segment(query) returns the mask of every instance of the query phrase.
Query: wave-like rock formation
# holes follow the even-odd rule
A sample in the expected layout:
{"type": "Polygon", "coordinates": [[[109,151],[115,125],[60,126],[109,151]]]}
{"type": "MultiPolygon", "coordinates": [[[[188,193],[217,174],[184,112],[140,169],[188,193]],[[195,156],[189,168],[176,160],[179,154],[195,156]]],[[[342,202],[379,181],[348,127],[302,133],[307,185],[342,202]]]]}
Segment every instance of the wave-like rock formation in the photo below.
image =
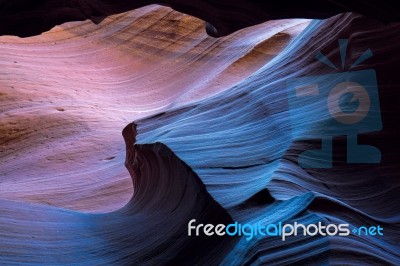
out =
{"type": "MultiPolygon", "coordinates": [[[[304,10],[304,17],[323,17],[347,10],[356,11],[365,15],[346,13],[321,21],[293,20],[271,21],[217,40],[204,35],[202,21],[163,8],[152,6],[104,19],[98,28],[89,22],[66,24],[34,38],[0,37],[2,73],[1,116],[2,148],[1,152],[0,261],[6,264],[30,263],[39,264],[213,265],[326,265],[400,265],[399,229],[400,225],[399,203],[398,124],[400,93],[397,77],[400,23],[383,23],[396,20],[396,11],[388,9],[386,1],[357,6],[352,2],[329,1],[333,6],[308,8],[314,1],[305,1],[303,8],[296,6],[295,10],[304,10]],[[322,146],[317,140],[302,140],[311,131],[326,126],[326,99],[322,98],[293,112],[288,84],[296,78],[331,75],[341,71],[353,72],[375,69],[383,128],[378,132],[360,134],[359,143],[376,146],[381,152],[381,162],[372,164],[348,164],[347,139],[339,134],[333,138],[333,167],[304,169],[299,166],[299,153],[322,146]],[[353,227],[379,225],[384,228],[384,236],[297,236],[283,241],[278,237],[255,237],[249,241],[245,237],[187,236],[187,222],[195,218],[198,223],[227,224],[234,221],[251,224],[290,223],[347,223],[353,227]],[[337,66],[341,66],[343,52],[338,46],[338,39],[348,39],[348,48],[342,70],[331,68],[314,59],[319,50],[337,66]],[[369,48],[374,56],[351,67],[369,48]],[[131,181],[122,169],[124,157],[131,181]],[[125,147],[117,135],[122,127],[125,147]],[[81,210],[106,212],[88,214],[81,210]],[[118,202],[127,204],[117,209],[118,202]]],[[[223,34],[264,21],[255,16],[249,24],[228,20],[229,29],[223,29],[224,22],[212,23],[217,31],[223,34]]],[[[10,27],[9,34],[28,35],[48,29],[52,22],[26,32],[10,27]]],[[[39,10],[56,10],[57,1],[42,1],[39,10]]],[[[289,12],[283,15],[274,8],[277,17],[298,16],[289,12]]],[[[31,20],[46,13],[32,12],[31,20]]],[[[189,3],[187,13],[195,14],[189,3]]],[[[92,16],[110,15],[101,11],[92,16]]],[[[243,4],[253,10],[252,2],[243,4]]],[[[118,12],[126,9],[122,3],[118,12]]],[[[240,17],[236,21],[251,21],[240,17]]],[[[242,7],[231,3],[233,9],[242,7]]]]}
{"type": "Polygon", "coordinates": [[[290,217],[307,222],[318,221],[311,213],[328,223],[347,223],[354,227],[362,225],[382,225],[386,231],[383,237],[362,236],[314,238],[292,243],[277,243],[272,240],[260,239],[254,243],[248,243],[243,239],[226,259],[227,264],[245,264],[251,262],[282,265],[290,263],[319,264],[324,257],[329,264],[384,264],[398,265],[400,261],[400,251],[398,243],[400,218],[397,206],[400,201],[399,196],[398,132],[397,118],[399,110],[396,103],[400,100],[396,70],[400,58],[396,50],[400,28],[399,24],[384,25],[365,17],[351,14],[345,14],[323,21],[315,21],[293,42],[280,54],[249,78],[222,94],[152,117],[138,121],[138,143],[160,141],[168,145],[182,159],[190,165],[205,183],[212,196],[238,220],[244,223],[265,223],[290,217]],[[358,71],[366,69],[375,69],[378,82],[380,107],[383,123],[383,131],[359,134],[359,143],[378,146],[382,153],[382,161],[378,164],[347,164],[346,139],[339,134],[334,138],[334,163],[332,168],[303,170],[298,164],[299,153],[303,151],[318,148],[321,143],[300,141],[308,131],[318,127],[323,129],[328,118],[322,110],[327,107],[326,99],[315,100],[309,107],[310,102],[304,102],[304,106],[295,113],[291,112],[289,104],[291,95],[286,88],[289,80],[300,77],[334,74],[339,71],[326,66],[314,58],[318,51],[322,52],[337,65],[342,65],[338,39],[348,39],[349,47],[343,71],[358,71]],[[245,202],[266,189],[277,202],[264,195],[264,199],[270,199],[254,207],[245,202]],[[373,57],[354,67],[350,67],[369,48],[373,53],[373,57]],[[274,208],[278,203],[295,201],[299,200],[294,205],[274,208]],[[301,125],[300,129],[292,126],[297,124],[301,125]],[[309,195],[310,190],[314,196],[309,195]]]}
{"type": "Polygon", "coordinates": [[[210,237],[204,236],[193,238],[187,235],[186,225],[189,220],[194,219],[201,223],[221,224],[230,224],[232,220],[229,215],[208,193],[203,184],[193,170],[178,158],[163,144],[134,145],[135,133],[133,125],[128,125],[123,132],[126,144],[126,167],[134,178],[135,193],[130,202],[123,208],[115,212],[104,214],[83,214],[60,209],[12,202],[1,200],[0,236],[1,240],[1,264],[23,263],[36,264],[102,265],[119,264],[130,265],[134,264],[151,265],[167,262],[176,265],[183,261],[189,264],[203,264],[212,261],[220,261],[233,245],[236,238],[214,236],[210,237]]]}
{"type": "Polygon", "coordinates": [[[307,20],[272,21],[224,38],[216,39],[208,37],[204,31],[204,22],[164,7],[150,6],[104,20],[98,27],[89,22],[64,24],[42,35],[23,39],[11,36],[0,37],[0,66],[1,70],[0,119],[1,182],[0,191],[2,198],[48,204],[78,210],[103,212],[121,208],[132,196],[132,184],[123,165],[125,149],[120,140],[121,130],[131,121],[220,92],[242,81],[279,53],[308,24],[307,20]]]}

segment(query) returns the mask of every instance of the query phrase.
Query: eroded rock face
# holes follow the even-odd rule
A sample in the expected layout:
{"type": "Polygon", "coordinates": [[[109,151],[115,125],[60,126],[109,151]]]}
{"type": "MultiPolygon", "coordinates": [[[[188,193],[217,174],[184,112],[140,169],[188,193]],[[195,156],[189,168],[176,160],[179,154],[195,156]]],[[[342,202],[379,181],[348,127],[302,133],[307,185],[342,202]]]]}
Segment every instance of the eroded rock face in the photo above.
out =
{"type": "Polygon", "coordinates": [[[9,36],[0,37],[0,65],[1,71],[0,104],[1,160],[0,175],[2,179],[0,194],[7,199],[48,204],[81,211],[100,212],[116,210],[128,202],[133,192],[131,180],[124,167],[125,148],[121,139],[121,130],[131,121],[195,101],[225,90],[239,83],[272,59],[309,24],[309,20],[294,20],[272,21],[220,39],[210,38],[204,31],[204,23],[198,19],[176,12],[169,8],[157,6],[151,6],[108,18],[96,26],[89,21],[64,24],[41,35],[28,38],[9,36]]]}
{"type": "MultiPolygon", "coordinates": [[[[330,5],[307,6],[315,3],[310,1],[292,9],[314,17],[325,17],[351,8],[371,17],[347,13],[319,22],[315,21],[303,32],[308,20],[290,20],[269,22],[218,40],[205,36],[202,22],[164,8],[152,6],[104,19],[98,28],[89,22],[64,25],[42,35],[26,39],[1,37],[1,128],[2,136],[0,222],[0,260],[5,263],[68,264],[86,262],[90,264],[165,264],[240,265],[253,263],[266,264],[399,264],[399,221],[397,204],[399,200],[398,157],[398,103],[400,99],[398,77],[400,27],[398,23],[383,24],[398,19],[384,2],[359,6],[329,1],[330,5]],[[315,58],[316,51],[321,51],[337,66],[341,65],[338,39],[349,39],[349,44],[344,71],[357,71],[372,69],[376,71],[383,126],[381,131],[361,134],[360,142],[377,146],[382,152],[382,163],[350,165],[346,163],[346,140],[339,135],[335,141],[335,164],[329,169],[302,169],[297,162],[299,152],[318,147],[319,143],[298,141],[300,135],[293,131],[288,102],[287,81],[292,78],[332,74],[339,71],[322,65],[315,58]],[[256,237],[249,242],[245,238],[215,237],[187,237],[187,222],[194,218],[199,223],[225,224],[235,221],[242,223],[348,223],[355,226],[381,224],[386,234],[379,238],[352,235],[348,238],[313,236],[291,238],[284,242],[278,237],[256,237]],[[350,67],[369,48],[375,55],[355,68],[350,67]],[[96,212],[115,211],[102,214],[86,214],[81,210],[96,212]],[[125,145],[119,137],[122,127],[125,145]],[[130,177],[123,167],[124,158],[130,177]]],[[[264,18],[266,8],[247,1],[225,7],[222,1],[219,7],[225,10],[255,10],[254,17],[226,16],[218,8],[202,14],[196,12],[205,2],[192,2],[181,5],[171,1],[166,4],[210,21],[209,31],[219,36],[275,16],[298,16],[287,8],[283,15],[277,3],[264,18]],[[208,18],[203,14],[220,14],[208,18]]],[[[94,19],[143,4],[129,1],[129,5],[108,3],[85,5],[81,1],[75,5],[63,4],[62,12],[51,15],[48,23],[37,23],[27,35],[34,34],[66,19],[94,19]],[[74,5],[85,12],[74,12],[74,5]]],[[[314,104],[315,111],[297,112],[294,118],[306,131],[316,123],[323,127],[326,117],[319,111],[326,101],[314,104]]],[[[29,10],[57,10],[58,2],[30,3],[29,10]]],[[[20,25],[36,20],[39,14],[46,20],[46,11],[22,18],[20,25]]],[[[6,7],[3,12],[19,12],[17,8],[6,7]]]]}
{"type": "Polygon", "coordinates": [[[321,221],[357,225],[364,223],[370,225],[383,224],[388,234],[377,239],[372,236],[366,238],[353,235],[349,237],[330,237],[322,239],[293,240],[295,244],[283,243],[275,239],[260,239],[255,243],[239,242],[230,255],[226,257],[225,263],[241,264],[257,260],[266,264],[277,263],[291,263],[297,253],[288,251],[276,254],[273,247],[279,246],[284,250],[294,244],[297,251],[310,255],[295,259],[297,263],[318,264],[325,259],[334,264],[353,262],[358,263],[396,264],[399,260],[399,248],[397,244],[398,211],[391,202],[398,202],[399,182],[395,173],[399,172],[397,163],[398,129],[396,118],[399,111],[396,104],[400,99],[396,71],[400,56],[396,51],[400,27],[398,23],[385,25],[368,18],[353,14],[345,14],[320,22],[314,22],[270,64],[230,90],[200,103],[187,106],[156,116],[137,121],[139,134],[137,139],[138,143],[164,142],[199,174],[213,197],[232,213],[234,220],[265,223],[275,219],[286,221],[302,220],[309,222],[321,221]],[[295,113],[291,113],[288,102],[287,81],[294,78],[329,75],[341,72],[376,70],[379,92],[380,110],[374,110],[382,115],[383,129],[374,132],[359,134],[359,143],[372,145],[379,148],[382,153],[382,162],[373,164],[348,164],[346,137],[334,136],[334,163],[331,169],[301,169],[297,163],[299,153],[315,148],[320,148],[320,143],[297,141],[303,137],[292,125],[299,123],[301,133],[316,128],[323,129],[327,120],[323,111],[326,100],[317,101],[295,113]],[[266,187],[275,201],[268,196],[265,204],[248,203],[250,196],[262,192],[266,187]],[[338,39],[349,39],[348,53],[342,70],[338,39]],[[326,55],[338,69],[328,67],[314,58],[318,50],[326,55]],[[368,48],[373,52],[373,56],[356,67],[351,67],[368,48]],[[315,244],[321,248],[317,254],[310,251],[315,244]],[[378,255],[376,249],[384,249],[388,251],[378,255]],[[306,191],[312,191],[316,197],[309,196],[306,191]],[[266,251],[254,254],[253,249],[266,251]],[[296,216],[302,208],[308,210],[296,216]],[[235,255],[245,253],[251,257],[235,255]]]}
{"type": "Polygon", "coordinates": [[[47,206],[32,205],[4,200],[0,200],[1,206],[0,229],[1,249],[0,258],[2,263],[73,264],[120,264],[129,265],[136,264],[153,265],[163,263],[170,263],[176,265],[181,263],[200,264],[217,263],[222,261],[224,257],[233,247],[238,238],[202,235],[198,237],[188,236],[186,227],[189,220],[196,219],[196,223],[211,224],[229,224],[233,222],[230,216],[209,194],[198,176],[166,146],[162,143],[139,145],[134,144],[136,133],[133,125],[129,124],[123,131],[127,153],[125,165],[131,174],[136,191],[130,202],[123,208],[115,212],[104,214],[87,214],[68,211],[47,206]]]}

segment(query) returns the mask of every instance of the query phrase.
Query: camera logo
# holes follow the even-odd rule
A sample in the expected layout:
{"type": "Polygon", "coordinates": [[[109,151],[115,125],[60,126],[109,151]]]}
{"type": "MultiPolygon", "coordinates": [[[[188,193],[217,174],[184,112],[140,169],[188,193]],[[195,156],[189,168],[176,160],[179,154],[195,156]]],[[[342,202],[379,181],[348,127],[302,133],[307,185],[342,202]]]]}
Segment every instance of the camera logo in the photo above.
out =
{"type": "MultiPolygon", "coordinates": [[[[299,155],[298,162],[302,168],[332,168],[332,140],[334,136],[347,136],[347,163],[380,163],[381,159],[380,150],[374,146],[358,144],[357,137],[359,133],[368,133],[382,130],[382,123],[379,102],[378,88],[375,69],[342,72],[331,74],[296,78],[288,80],[287,84],[289,99],[289,106],[292,125],[292,130],[295,140],[321,139],[321,148],[317,150],[306,150],[299,155]]],[[[339,45],[342,65],[342,69],[344,69],[348,41],[340,38],[339,45]]],[[[357,66],[372,56],[372,51],[368,49],[351,65],[350,69],[357,66]]],[[[317,52],[316,59],[336,70],[338,69],[329,59],[320,52],[317,52]]]]}

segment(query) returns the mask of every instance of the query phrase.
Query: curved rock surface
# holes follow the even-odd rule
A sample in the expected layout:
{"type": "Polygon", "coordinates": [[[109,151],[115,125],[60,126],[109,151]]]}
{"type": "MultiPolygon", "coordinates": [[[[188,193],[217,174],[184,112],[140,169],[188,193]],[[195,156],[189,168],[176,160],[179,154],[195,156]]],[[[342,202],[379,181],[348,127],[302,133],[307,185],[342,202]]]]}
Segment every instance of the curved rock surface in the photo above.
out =
{"type": "MultiPolygon", "coordinates": [[[[5,263],[68,264],[165,264],[280,265],[363,264],[400,265],[399,228],[400,219],[398,208],[400,183],[398,179],[398,122],[400,94],[397,75],[400,23],[383,23],[396,20],[395,10],[388,11],[385,0],[375,4],[357,6],[357,11],[371,17],[348,13],[320,21],[297,20],[271,21],[220,39],[205,36],[203,22],[163,7],[151,6],[107,18],[97,28],[89,21],[65,24],[41,35],[25,39],[7,36],[0,38],[2,72],[0,97],[2,141],[1,145],[0,260],[5,263]],[[334,74],[340,71],[360,71],[371,69],[376,72],[383,129],[376,132],[360,134],[359,142],[377,146],[383,155],[380,164],[346,164],[346,138],[336,135],[333,168],[305,170],[298,165],[299,152],[320,147],[318,141],[302,141],[302,137],[314,128],[323,128],[327,118],[323,111],[327,102],[322,99],[291,114],[287,82],[295,78],[334,74]],[[187,237],[187,222],[192,219],[213,224],[236,221],[242,223],[348,223],[353,227],[378,224],[384,227],[385,236],[301,236],[288,239],[257,237],[248,242],[245,238],[211,237],[187,237]],[[342,65],[338,39],[348,39],[348,53],[342,69],[332,69],[314,58],[319,50],[337,66],[342,65]],[[353,63],[369,48],[374,56],[353,67],[353,63]],[[126,146],[121,145],[120,132],[122,127],[126,146]],[[131,180],[123,168],[124,157],[131,180]],[[90,214],[81,211],[106,212],[102,214],[90,214]]],[[[329,12],[320,6],[308,10],[313,17],[324,17],[353,8],[353,2],[337,8],[338,1],[329,1],[333,5],[329,12]]],[[[223,34],[261,21],[255,15],[252,23],[232,23],[233,28],[223,29],[224,22],[209,21],[223,34]]],[[[127,7],[121,4],[116,14],[127,7]]],[[[306,0],[304,7],[314,2],[306,0]]],[[[250,1],[246,7],[255,8],[250,1]]]]}
{"type": "Polygon", "coordinates": [[[177,265],[183,261],[189,264],[201,264],[221,261],[223,257],[236,242],[236,238],[214,236],[210,237],[200,236],[195,238],[188,236],[186,226],[189,220],[196,219],[198,223],[227,224],[232,222],[231,216],[217,203],[213,200],[196,174],[169,149],[163,144],[134,145],[135,131],[130,123],[123,131],[126,144],[126,167],[134,178],[135,193],[130,202],[123,208],[115,212],[104,214],[85,214],[55,208],[1,200],[0,234],[1,244],[1,263],[6,264],[18,263],[58,265],[60,264],[87,265],[133,264],[154,265],[161,262],[177,265]]]}
{"type": "Polygon", "coordinates": [[[3,198],[36,202],[87,211],[107,211],[119,209],[131,198],[132,184],[123,165],[125,150],[120,138],[121,131],[130,121],[194,101],[225,90],[246,78],[270,60],[308,24],[308,20],[289,20],[264,24],[221,39],[212,39],[205,34],[203,22],[165,7],[151,6],[104,20],[98,27],[88,21],[65,24],[39,36],[23,39],[10,36],[0,37],[1,94],[0,99],[1,164],[0,171],[1,180],[0,193],[3,198]]]}
{"type": "MultiPolygon", "coordinates": [[[[234,220],[252,224],[258,222],[264,224],[270,221],[290,221],[347,223],[354,227],[380,225],[386,229],[385,235],[378,238],[371,236],[334,237],[302,239],[291,243],[262,238],[250,243],[243,239],[226,259],[227,264],[245,264],[251,262],[282,265],[296,262],[303,265],[329,263],[334,265],[351,264],[384,264],[397,265],[400,261],[400,249],[398,244],[400,216],[396,206],[399,201],[398,156],[397,118],[399,111],[397,104],[400,99],[396,71],[400,58],[397,52],[400,25],[396,23],[385,25],[359,15],[345,14],[323,21],[315,21],[279,55],[250,77],[231,89],[213,97],[152,117],[138,121],[138,143],[148,143],[159,141],[166,144],[199,175],[214,198],[232,214],[234,220]],[[346,138],[340,134],[334,137],[333,167],[324,169],[311,168],[306,170],[299,167],[298,160],[300,152],[321,147],[320,143],[301,140],[316,128],[322,131],[329,119],[324,111],[328,102],[324,98],[314,101],[310,107],[307,101],[295,114],[289,109],[290,95],[287,89],[287,82],[295,78],[334,74],[340,72],[355,72],[373,68],[376,72],[383,127],[381,131],[360,134],[359,143],[373,145],[379,148],[383,157],[379,164],[347,164],[346,138]],[[338,39],[348,39],[348,53],[342,70],[338,39]],[[337,69],[327,66],[314,58],[319,50],[336,65],[337,69]],[[270,195],[255,206],[246,202],[266,190],[270,195]],[[370,48],[374,55],[357,66],[351,67],[370,48]],[[288,204],[283,207],[277,204],[288,204]]],[[[342,129],[338,126],[333,131],[342,129]]]]}

